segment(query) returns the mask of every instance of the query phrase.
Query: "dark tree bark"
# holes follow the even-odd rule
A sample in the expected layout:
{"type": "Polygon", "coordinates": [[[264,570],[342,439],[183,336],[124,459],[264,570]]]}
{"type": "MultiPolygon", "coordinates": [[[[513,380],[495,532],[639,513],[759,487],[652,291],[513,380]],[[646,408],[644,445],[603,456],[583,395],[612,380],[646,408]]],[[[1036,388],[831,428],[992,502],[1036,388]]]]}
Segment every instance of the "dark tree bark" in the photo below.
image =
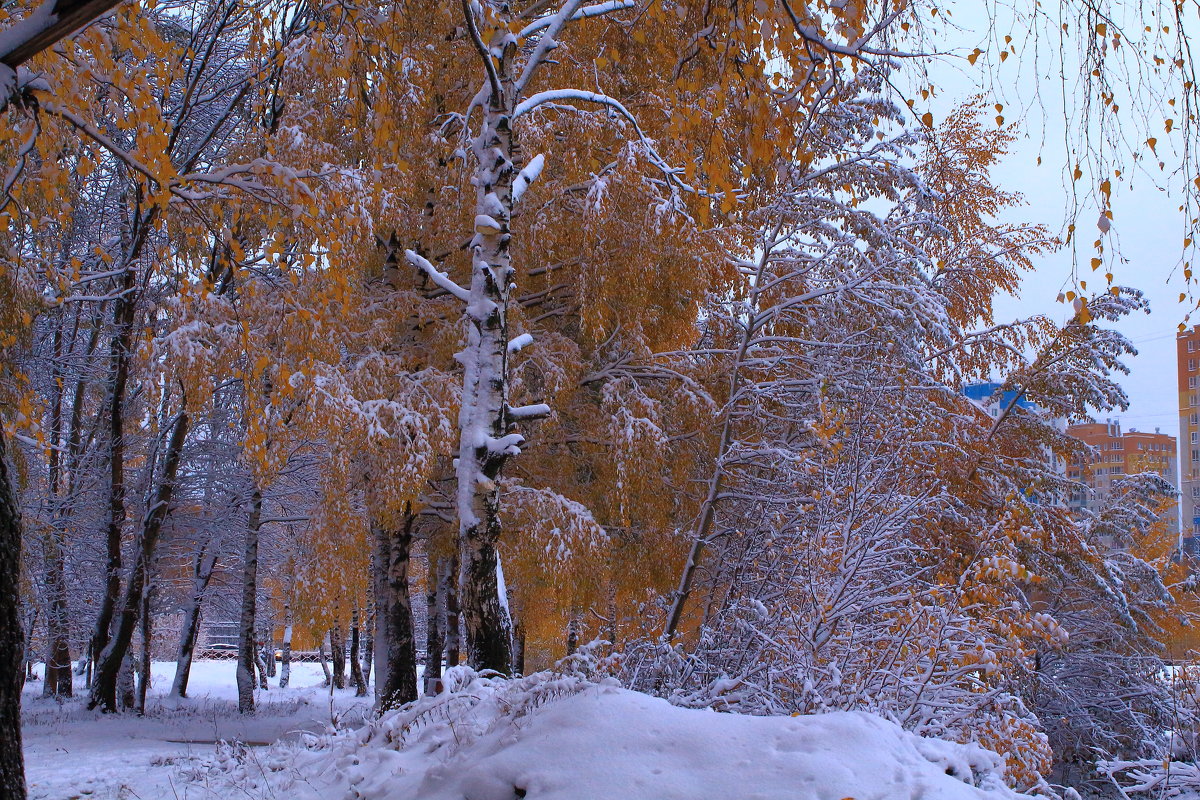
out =
{"type": "Polygon", "coordinates": [[[14,69],[33,56],[83,27],[118,4],[121,0],[56,0],[49,14],[33,18],[26,18],[12,26],[6,39],[10,43],[0,54],[0,63],[14,69]]]}
{"type": "Polygon", "coordinates": [[[245,541],[241,612],[239,623],[239,639],[238,662],[236,673],[239,712],[243,714],[254,713],[255,663],[255,628],[259,530],[261,522],[262,494],[256,486],[251,496],[250,508],[245,541]]]}
{"type": "Polygon", "coordinates": [[[514,674],[519,675],[523,675],[525,671],[525,648],[526,636],[525,627],[518,616],[514,622],[514,674]]]}
{"type": "Polygon", "coordinates": [[[136,274],[132,264],[128,264],[122,275],[121,292],[114,301],[113,318],[116,330],[109,347],[109,374],[106,408],[109,424],[108,452],[109,480],[108,515],[105,538],[106,546],[105,582],[92,643],[94,657],[99,659],[108,646],[113,618],[120,595],[122,562],[121,537],[126,517],[124,455],[124,403],[127,390],[132,334],[136,306],[132,296],[136,274]]]}
{"type": "Polygon", "coordinates": [[[460,564],[456,552],[451,559],[448,571],[448,578],[443,585],[445,596],[446,622],[446,667],[454,667],[460,663],[461,653],[461,626],[459,609],[458,594],[460,564]]]}
{"type": "Polygon", "coordinates": [[[388,644],[390,637],[389,629],[390,587],[388,581],[387,570],[390,559],[390,539],[386,527],[373,525],[371,531],[373,544],[370,562],[373,599],[375,614],[374,645],[375,651],[375,697],[376,707],[380,708],[382,693],[388,682],[388,644]]]}
{"type": "Polygon", "coordinates": [[[21,518],[16,494],[15,475],[11,472],[7,457],[7,447],[2,425],[0,428],[0,597],[5,598],[0,604],[0,733],[0,797],[22,800],[27,797],[26,790],[20,719],[20,704],[22,684],[21,662],[24,656],[25,646],[20,616],[21,518]]]}
{"type": "Polygon", "coordinates": [[[329,633],[329,637],[332,663],[333,685],[335,689],[344,689],[346,684],[345,676],[346,670],[346,644],[340,621],[336,620],[329,633]]]}
{"type": "Polygon", "coordinates": [[[417,699],[416,660],[416,646],[408,577],[413,528],[417,517],[410,512],[399,529],[385,532],[376,531],[376,536],[386,536],[389,542],[388,557],[386,564],[387,592],[386,608],[380,610],[387,619],[386,649],[380,653],[379,661],[386,659],[386,680],[379,692],[378,707],[381,711],[397,707],[417,699]]]}
{"type": "MultiPolygon", "coordinates": [[[[50,525],[43,538],[44,583],[47,602],[45,676],[42,696],[70,697],[73,693],[73,682],[69,632],[67,596],[61,531],[57,525],[50,525]]],[[[52,338],[54,365],[51,378],[50,423],[48,433],[52,446],[49,451],[48,476],[49,494],[55,520],[60,519],[62,510],[63,466],[62,450],[63,430],[64,375],[62,370],[63,328],[67,321],[61,316],[57,319],[52,338]]]]}
{"type": "Polygon", "coordinates": [[[367,696],[367,686],[363,676],[361,661],[360,644],[360,621],[358,608],[354,607],[352,611],[350,657],[351,677],[355,685],[357,697],[367,696]]]}
{"type": "Polygon", "coordinates": [[[158,487],[145,515],[134,565],[129,577],[121,612],[115,627],[115,634],[100,653],[97,661],[96,676],[91,692],[89,708],[101,707],[106,711],[116,711],[117,675],[128,655],[134,629],[138,622],[157,544],[165,520],[168,514],[176,481],[176,476],[189,422],[186,412],[179,412],[174,421],[158,487]]]}
{"type": "Polygon", "coordinates": [[[426,605],[426,658],[423,679],[425,696],[431,696],[440,693],[444,644],[443,630],[445,626],[444,613],[441,601],[444,597],[443,586],[447,579],[448,561],[429,555],[425,597],[426,605]]]}

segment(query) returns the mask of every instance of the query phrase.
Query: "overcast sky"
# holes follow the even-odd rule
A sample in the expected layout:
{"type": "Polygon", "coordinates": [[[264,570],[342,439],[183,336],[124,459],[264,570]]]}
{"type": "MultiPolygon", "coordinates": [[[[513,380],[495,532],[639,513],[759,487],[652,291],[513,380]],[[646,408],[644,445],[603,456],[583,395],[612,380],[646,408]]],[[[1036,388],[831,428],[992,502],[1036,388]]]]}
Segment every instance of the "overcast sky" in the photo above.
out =
{"type": "MultiPolygon", "coordinates": [[[[1118,325],[1140,352],[1127,362],[1132,372],[1120,380],[1131,402],[1128,411],[1097,417],[1118,416],[1125,429],[1155,430],[1178,436],[1175,335],[1190,306],[1177,302],[1183,287],[1182,276],[1174,273],[1180,259],[1184,219],[1178,208],[1182,200],[1158,189],[1150,179],[1133,174],[1133,182],[1114,185],[1114,224],[1108,235],[1126,262],[1114,265],[1115,283],[1142,289],[1151,303],[1151,313],[1128,317],[1118,325]]],[[[1043,51],[1038,64],[1031,53],[1011,57],[994,74],[1008,120],[1021,118],[1021,137],[995,177],[1002,188],[1023,193],[1028,204],[1010,214],[1010,219],[1044,223],[1057,232],[1063,224],[1070,200],[1069,189],[1064,185],[1063,104],[1079,103],[1078,70],[1064,89],[1056,67],[1043,51]],[[1033,103],[1034,86],[1041,86],[1041,97],[1033,103]]],[[[1044,313],[1061,322],[1069,316],[1067,307],[1055,301],[1060,291],[1071,288],[1071,253],[1065,249],[1039,259],[1035,272],[1026,275],[1019,298],[1003,298],[997,305],[999,318],[1044,313]]],[[[983,43],[990,24],[996,37],[1003,37],[1006,25],[1017,40],[1022,33],[1028,38],[1028,24],[1012,25],[984,14],[979,0],[963,0],[955,5],[954,17],[964,29],[949,33],[937,46],[964,53],[983,43]]],[[[945,59],[933,67],[932,82],[946,91],[931,105],[935,113],[978,92],[990,72],[982,67],[971,68],[961,59],[945,59]]],[[[1078,225],[1080,242],[1079,260],[1087,273],[1092,243],[1098,236],[1099,206],[1091,205],[1080,210],[1078,225]]],[[[1103,266],[1088,289],[1103,288],[1103,266]]],[[[1161,136],[1159,154],[1166,154],[1169,136],[1161,136]]]]}

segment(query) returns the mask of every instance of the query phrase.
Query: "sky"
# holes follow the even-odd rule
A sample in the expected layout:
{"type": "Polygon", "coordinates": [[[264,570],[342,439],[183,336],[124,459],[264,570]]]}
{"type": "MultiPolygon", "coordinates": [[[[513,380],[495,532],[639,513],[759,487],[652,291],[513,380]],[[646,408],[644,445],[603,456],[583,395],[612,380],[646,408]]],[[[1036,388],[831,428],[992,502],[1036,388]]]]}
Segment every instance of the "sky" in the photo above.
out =
{"type": "MultiPolygon", "coordinates": [[[[1119,378],[1131,403],[1126,411],[1096,413],[1097,419],[1119,418],[1123,428],[1178,434],[1175,334],[1192,305],[1178,302],[1184,284],[1177,268],[1181,259],[1184,217],[1179,208],[1181,197],[1161,190],[1151,178],[1131,170],[1132,181],[1114,185],[1113,226],[1106,236],[1109,250],[1118,244],[1120,257],[1112,268],[1115,284],[1142,289],[1150,303],[1151,313],[1130,315],[1115,326],[1133,342],[1139,354],[1126,360],[1131,374],[1119,378]]],[[[1062,229],[1071,200],[1064,169],[1064,104],[1071,113],[1083,97],[1077,74],[1065,82],[1049,54],[1021,50],[993,68],[968,66],[961,57],[936,60],[930,72],[931,83],[942,88],[942,95],[930,102],[931,110],[944,112],[986,87],[995,93],[989,100],[1002,100],[1007,123],[1018,119],[1020,136],[994,176],[1002,188],[1024,194],[1027,204],[1006,215],[1006,220],[1043,223],[1056,232],[1062,229]]],[[[1066,249],[1038,258],[1035,271],[1025,276],[1019,297],[999,299],[996,320],[1042,313],[1060,322],[1069,317],[1069,307],[1057,302],[1058,293],[1072,288],[1072,253],[1066,249]]],[[[938,48],[962,54],[1010,31],[1015,39],[1028,38],[1028,26],[1000,18],[992,4],[974,0],[952,3],[958,30],[943,31],[938,48]]],[[[1084,272],[1090,272],[1091,244],[1098,236],[1099,206],[1084,199],[1077,222],[1080,245],[1076,255],[1084,272]]],[[[1170,164],[1169,135],[1163,134],[1157,149],[1170,164]]],[[[1103,287],[1103,266],[1089,288],[1103,287]]],[[[1131,130],[1142,120],[1127,119],[1131,130]]],[[[1126,108],[1133,109],[1139,103],[1126,101],[1126,108]]]]}

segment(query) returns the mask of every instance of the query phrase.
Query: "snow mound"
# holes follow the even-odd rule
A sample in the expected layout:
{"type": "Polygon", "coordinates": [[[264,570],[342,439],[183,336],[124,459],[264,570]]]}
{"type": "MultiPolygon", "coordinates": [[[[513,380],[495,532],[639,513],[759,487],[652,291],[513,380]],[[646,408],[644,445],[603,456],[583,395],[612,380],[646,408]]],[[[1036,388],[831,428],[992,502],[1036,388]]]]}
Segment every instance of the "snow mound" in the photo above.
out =
{"type": "Polygon", "coordinates": [[[255,770],[229,753],[195,777],[215,790],[218,772],[238,779],[228,785],[249,796],[285,793],[290,797],[359,800],[580,800],[618,798],[625,800],[843,800],[910,800],[1010,800],[1021,797],[1003,784],[1003,758],[981,748],[918,737],[877,716],[856,712],[797,717],[754,717],[675,707],[663,700],[621,688],[615,683],[544,673],[514,680],[480,676],[462,667],[448,674],[448,691],[388,715],[362,729],[309,740],[306,748],[255,759],[255,770]]]}

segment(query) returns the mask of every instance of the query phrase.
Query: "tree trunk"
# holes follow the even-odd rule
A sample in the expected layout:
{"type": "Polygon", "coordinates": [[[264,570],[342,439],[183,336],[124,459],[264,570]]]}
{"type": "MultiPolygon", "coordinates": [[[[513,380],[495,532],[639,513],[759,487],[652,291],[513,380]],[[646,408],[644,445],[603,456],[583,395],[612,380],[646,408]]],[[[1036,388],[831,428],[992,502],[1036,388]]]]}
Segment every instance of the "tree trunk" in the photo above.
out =
{"type": "Polygon", "coordinates": [[[470,288],[466,292],[467,345],[458,356],[464,371],[459,420],[460,438],[456,464],[458,543],[463,561],[461,595],[469,662],[475,669],[489,669],[506,674],[512,670],[512,631],[507,609],[498,592],[496,544],[501,534],[499,477],[506,460],[520,452],[524,438],[514,430],[517,419],[533,417],[534,413],[514,414],[507,402],[509,338],[508,313],[514,272],[510,254],[510,222],[515,202],[513,190],[521,154],[511,125],[520,89],[516,72],[517,46],[509,43],[495,58],[487,53],[476,28],[473,14],[465,4],[468,30],[485,59],[490,76],[486,107],[481,116],[481,128],[470,144],[476,165],[473,182],[476,187],[475,233],[469,244],[472,260],[470,288]]]}
{"type": "Polygon", "coordinates": [[[372,525],[372,534],[373,548],[370,561],[372,585],[375,613],[374,645],[376,652],[375,659],[375,698],[376,708],[382,708],[383,693],[389,679],[389,666],[388,659],[390,635],[390,618],[391,598],[387,572],[390,561],[391,544],[387,529],[383,526],[372,525]]]}
{"type": "Polygon", "coordinates": [[[72,660],[70,646],[67,596],[62,546],[59,540],[60,532],[52,527],[46,531],[43,541],[44,576],[47,599],[45,677],[42,696],[69,697],[73,694],[72,660]]]}
{"type": "Polygon", "coordinates": [[[215,550],[206,552],[207,548],[203,546],[197,554],[193,566],[193,589],[183,613],[183,622],[176,670],[170,694],[174,697],[185,698],[193,659],[199,631],[199,626],[203,597],[216,565],[217,555],[215,550]]]}
{"type": "Polygon", "coordinates": [[[523,675],[525,671],[525,652],[526,636],[525,627],[520,620],[519,614],[514,625],[514,674],[519,675],[523,675]]]}
{"type": "Polygon", "coordinates": [[[142,640],[140,672],[138,685],[137,708],[139,715],[144,715],[146,706],[146,697],[151,684],[152,664],[152,621],[151,614],[152,596],[155,588],[152,582],[143,593],[143,601],[141,611],[141,632],[142,640]]]}
{"type": "Polygon", "coordinates": [[[243,714],[254,713],[255,663],[255,627],[259,530],[261,517],[262,497],[261,491],[256,487],[252,493],[245,540],[241,611],[239,623],[239,643],[236,676],[239,712],[243,714]]]}
{"type": "Polygon", "coordinates": [[[352,611],[350,657],[351,677],[356,687],[356,697],[367,696],[367,687],[363,675],[360,657],[360,628],[359,611],[356,605],[352,611]]]}
{"type": "Polygon", "coordinates": [[[261,641],[256,643],[255,651],[255,665],[257,669],[258,681],[258,688],[261,690],[269,690],[267,668],[264,656],[264,650],[261,641]]]}
{"type": "Polygon", "coordinates": [[[135,709],[136,699],[134,672],[134,666],[128,650],[119,665],[115,683],[116,708],[123,711],[135,709]]]}
{"type": "Polygon", "coordinates": [[[107,460],[109,469],[108,516],[105,535],[106,549],[105,582],[92,643],[92,653],[97,660],[108,647],[113,617],[120,594],[122,562],[121,537],[126,515],[125,499],[124,446],[124,402],[127,390],[130,355],[135,306],[132,295],[136,272],[128,263],[122,277],[121,292],[114,301],[113,320],[117,330],[110,343],[109,356],[110,371],[106,408],[109,418],[109,434],[107,460]]]}
{"type": "Polygon", "coordinates": [[[569,656],[574,655],[578,647],[578,643],[580,622],[578,612],[573,610],[567,626],[566,653],[569,656]]]}
{"type": "Polygon", "coordinates": [[[340,690],[345,688],[346,654],[346,644],[339,620],[336,620],[329,633],[330,649],[332,663],[333,687],[340,690]]]}
{"type": "MultiPolygon", "coordinates": [[[[70,647],[67,598],[61,530],[57,524],[52,524],[46,530],[43,539],[44,582],[47,605],[47,631],[43,696],[70,697],[73,693],[73,683],[70,647]]],[[[48,457],[48,485],[53,516],[56,523],[63,517],[63,426],[64,376],[62,372],[63,328],[66,320],[59,314],[52,337],[54,367],[51,378],[50,423],[48,433],[51,445],[48,457]]]]}
{"type": "Polygon", "coordinates": [[[20,704],[22,685],[21,663],[25,653],[25,643],[20,617],[21,522],[14,475],[10,469],[4,432],[0,424],[0,597],[6,598],[0,605],[0,732],[0,797],[24,800],[26,791],[21,732],[20,704]]]}
{"type": "Polygon", "coordinates": [[[266,666],[266,673],[268,677],[276,677],[277,671],[277,664],[275,654],[273,635],[268,634],[264,643],[263,656],[266,666]]]}
{"type": "Polygon", "coordinates": [[[326,655],[326,639],[323,639],[318,647],[318,656],[324,675],[324,686],[329,688],[332,684],[332,677],[326,655]]]}
{"type": "Polygon", "coordinates": [[[411,513],[406,515],[404,523],[399,529],[385,533],[376,532],[377,536],[388,536],[389,544],[386,573],[388,602],[384,613],[387,618],[386,648],[381,654],[381,660],[386,659],[386,680],[379,692],[378,706],[381,711],[397,707],[417,699],[416,660],[416,646],[408,577],[413,526],[417,517],[411,513]]]}
{"type": "Polygon", "coordinates": [[[285,623],[282,646],[279,688],[287,688],[290,680],[291,645],[293,632],[291,611],[290,604],[285,604],[284,611],[284,617],[285,623]]]}
{"type": "Polygon", "coordinates": [[[364,645],[363,649],[362,670],[364,680],[369,685],[371,681],[371,673],[374,657],[374,633],[376,626],[375,604],[373,597],[369,600],[368,607],[367,622],[364,628],[364,645]]]}
{"type": "Polygon", "coordinates": [[[445,625],[442,605],[439,601],[444,599],[444,592],[440,590],[446,580],[444,574],[447,570],[448,562],[430,554],[428,561],[425,598],[426,604],[426,655],[423,679],[425,696],[431,696],[439,693],[441,688],[442,663],[444,646],[443,630],[445,625]]]}
{"type": "Polygon", "coordinates": [[[123,605],[115,627],[115,634],[101,652],[97,660],[96,676],[91,692],[89,708],[100,706],[106,711],[116,711],[117,675],[127,658],[134,629],[138,621],[158,540],[171,503],[179,462],[188,428],[188,415],[181,411],[174,420],[163,466],[163,471],[155,494],[145,513],[134,566],[129,576],[123,605]]]}
{"type": "Polygon", "coordinates": [[[460,565],[456,551],[451,558],[446,577],[442,584],[446,616],[446,667],[456,667],[461,661],[461,624],[458,599],[458,592],[460,565]]]}

